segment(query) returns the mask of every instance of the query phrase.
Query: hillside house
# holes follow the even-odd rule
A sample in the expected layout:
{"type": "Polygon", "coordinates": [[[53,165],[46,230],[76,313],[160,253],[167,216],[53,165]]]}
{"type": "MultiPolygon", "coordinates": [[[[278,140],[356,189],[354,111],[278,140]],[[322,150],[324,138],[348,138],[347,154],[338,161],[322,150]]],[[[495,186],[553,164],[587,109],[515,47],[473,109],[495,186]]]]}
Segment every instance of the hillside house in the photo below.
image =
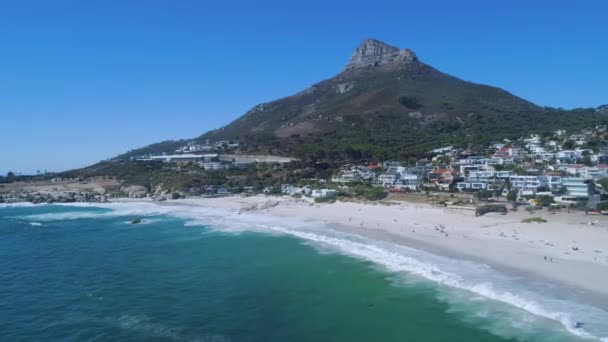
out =
{"type": "Polygon", "coordinates": [[[427,178],[431,186],[437,187],[442,190],[448,190],[450,185],[454,181],[455,177],[454,172],[450,169],[435,169],[428,173],[427,178]]]}

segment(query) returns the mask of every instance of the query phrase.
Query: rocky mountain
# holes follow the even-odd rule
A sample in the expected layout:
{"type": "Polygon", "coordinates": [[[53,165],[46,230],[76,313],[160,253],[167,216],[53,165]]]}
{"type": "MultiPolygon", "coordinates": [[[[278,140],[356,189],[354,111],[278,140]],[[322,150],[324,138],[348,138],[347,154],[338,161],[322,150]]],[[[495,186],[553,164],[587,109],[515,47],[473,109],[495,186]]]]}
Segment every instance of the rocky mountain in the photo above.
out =
{"type": "MultiPolygon", "coordinates": [[[[536,132],[540,133],[566,127],[571,128],[583,127],[606,120],[606,116],[593,109],[570,111],[541,107],[498,88],[465,81],[444,73],[422,62],[412,50],[394,47],[373,39],[366,39],[356,48],[342,71],[334,77],[320,82],[296,94],[256,106],[230,124],[202,135],[199,140],[239,139],[251,150],[317,159],[375,159],[402,158],[418,155],[442,144],[471,145],[536,132]]],[[[145,152],[145,148],[131,152],[133,154],[145,152]]]]}
{"type": "Polygon", "coordinates": [[[356,48],[344,69],[344,71],[350,71],[393,64],[393,67],[397,67],[401,64],[409,63],[417,61],[417,57],[411,50],[407,49],[400,50],[399,48],[391,46],[374,39],[367,39],[362,42],[360,46],[356,48]]]}

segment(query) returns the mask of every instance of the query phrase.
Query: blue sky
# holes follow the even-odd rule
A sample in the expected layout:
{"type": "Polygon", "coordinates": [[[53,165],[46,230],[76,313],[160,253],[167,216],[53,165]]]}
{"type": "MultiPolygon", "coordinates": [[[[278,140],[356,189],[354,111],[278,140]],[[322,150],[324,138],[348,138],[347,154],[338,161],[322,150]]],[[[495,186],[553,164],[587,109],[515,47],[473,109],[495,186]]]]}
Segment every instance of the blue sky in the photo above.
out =
{"type": "Polygon", "coordinates": [[[131,149],[162,140],[193,137],[231,121],[256,104],[291,94],[337,73],[363,38],[376,38],[393,45],[414,50],[421,60],[441,70],[466,80],[498,86],[538,104],[565,108],[597,106],[608,102],[608,27],[606,23],[607,1],[379,1],[359,3],[355,1],[141,1],[33,1],[0,1],[0,174],[12,170],[30,173],[39,170],[58,171],[87,165],[131,149]]]}

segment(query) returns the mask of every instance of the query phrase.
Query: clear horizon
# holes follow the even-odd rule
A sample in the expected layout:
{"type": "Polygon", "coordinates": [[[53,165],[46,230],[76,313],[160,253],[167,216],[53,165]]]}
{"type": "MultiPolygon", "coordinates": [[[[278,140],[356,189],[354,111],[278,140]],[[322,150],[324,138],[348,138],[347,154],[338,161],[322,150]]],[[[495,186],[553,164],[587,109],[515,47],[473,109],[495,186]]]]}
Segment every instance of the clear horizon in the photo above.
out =
{"type": "Polygon", "coordinates": [[[1,65],[0,96],[1,134],[4,143],[0,153],[0,175],[10,171],[31,174],[38,170],[58,171],[85,166],[147,144],[169,139],[193,138],[209,130],[225,125],[255,105],[292,94],[338,73],[346,63],[352,51],[363,39],[374,38],[394,46],[412,49],[422,61],[444,72],[468,81],[499,87],[539,105],[565,108],[594,107],[608,103],[608,78],[605,15],[608,5],[600,1],[577,3],[562,1],[536,1],[533,6],[521,1],[489,5],[483,1],[464,1],[456,5],[448,1],[385,3],[375,3],[373,10],[364,4],[308,2],[303,6],[264,1],[253,4],[236,1],[223,5],[206,5],[193,1],[132,1],[126,2],[24,1],[0,4],[1,65]]]}

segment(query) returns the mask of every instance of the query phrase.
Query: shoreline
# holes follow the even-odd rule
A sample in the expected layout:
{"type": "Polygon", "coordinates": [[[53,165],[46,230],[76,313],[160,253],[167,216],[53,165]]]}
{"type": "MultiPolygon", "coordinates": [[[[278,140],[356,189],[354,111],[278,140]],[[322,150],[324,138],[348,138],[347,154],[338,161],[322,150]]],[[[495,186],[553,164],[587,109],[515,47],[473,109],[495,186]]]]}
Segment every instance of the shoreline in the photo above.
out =
{"type": "MultiPolygon", "coordinates": [[[[343,202],[317,204],[301,199],[286,197],[257,195],[249,197],[232,196],[212,198],[189,198],[154,202],[151,198],[114,198],[108,202],[81,202],[92,206],[110,203],[146,203],[164,207],[214,208],[253,215],[263,215],[283,219],[294,219],[317,222],[337,231],[428,252],[439,256],[477,262],[508,273],[546,281],[570,288],[582,297],[608,308],[608,216],[586,216],[578,212],[550,214],[546,209],[531,214],[523,210],[502,215],[492,213],[477,217],[470,211],[457,211],[421,203],[397,202],[390,205],[377,203],[343,202]],[[545,223],[521,223],[522,218],[541,217],[549,221],[545,223]]],[[[55,203],[67,205],[79,203],[55,203]]]]}
{"type": "Polygon", "coordinates": [[[315,204],[290,198],[257,196],[253,197],[230,197],[206,199],[181,199],[156,203],[161,206],[209,207],[288,219],[294,218],[312,221],[321,221],[327,226],[338,231],[429,252],[437,255],[483,263],[495,269],[557,283],[577,291],[579,295],[608,309],[608,219],[597,216],[586,217],[577,213],[550,214],[546,211],[530,214],[524,211],[510,213],[505,216],[490,214],[479,217],[422,204],[402,203],[395,205],[368,204],[349,202],[338,202],[331,204],[315,204]],[[520,219],[533,216],[547,218],[548,223],[522,223],[520,219]],[[584,218],[600,222],[592,226],[583,224],[584,218]]]}
{"type": "MultiPolygon", "coordinates": [[[[546,211],[534,214],[552,219],[547,223],[522,223],[520,218],[531,217],[526,211],[512,212],[505,216],[495,215],[476,217],[471,213],[459,213],[425,204],[400,202],[395,204],[340,202],[329,204],[317,204],[301,199],[286,197],[267,197],[262,195],[251,197],[191,198],[156,202],[151,199],[116,198],[110,203],[66,203],[57,205],[108,208],[111,212],[100,215],[127,216],[137,219],[150,215],[166,215],[184,219],[186,226],[205,226],[226,233],[254,232],[287,235],[322,247],[327,246],[333,251],[377,265],[400,278],[400,274],[408,274],[405,280],[426,279],[440,288],[449,288],[469,293],[473,302],[490,300],[487,305],[508,305],[502,309],[495,309],[497,314],[509,307],[522,310],[531,315],[558,323],[570,333],[579,337],[606,340],[608,309],[608,258],[599,260],[585,251],[596,246],[607,246],[608,232],[605,219],[590,227],[580,220],[588,218],[578,213],[551,214],[546,211]],[[574,234],[577,238],[578,254],[561,254],[574,234]],[[542,243],[524,239],[542,236],[542,243]],[[506,228],[515,231],[511,237],[505,235],[506,228]],[[547,255],[554,261],[544,260],[547,255]]],[[[45,220],[66,219],[65,215],[60,214],[45,220]]],[[[84,217],[77,214],[67,215],[67,219],[76,219],[84,217]]]]}

